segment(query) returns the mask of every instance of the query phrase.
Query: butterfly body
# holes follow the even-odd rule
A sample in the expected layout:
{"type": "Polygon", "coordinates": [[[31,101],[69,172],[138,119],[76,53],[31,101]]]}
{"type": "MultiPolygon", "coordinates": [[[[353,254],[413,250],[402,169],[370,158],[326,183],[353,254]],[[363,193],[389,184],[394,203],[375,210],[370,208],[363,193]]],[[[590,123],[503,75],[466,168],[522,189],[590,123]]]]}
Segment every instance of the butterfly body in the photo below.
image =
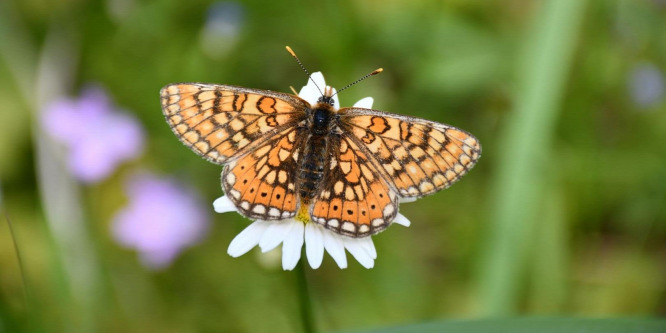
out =
{"type": "Polygon", "coordinates": [[[163,110],[168,123],[183,143],[208,160],[225,166],[222,173],[222,187],[239,212],[250,219],[278,220],[296,217],[308,223],[317,223],[339,234],[352,237],[366,237],[385,229],[397,216],[399,199],[421,197],[449,187],[471,168],[479,158],[481,150],[479,143],[471,134],[451,126],[413,117],[402,116],[364,108],[343,108],[336,111],[330,89],[315,103],[311,104],[295,95],[233,86],[197,83],[168,84],[161,92],[163,110]]]}
{"type": "Polygon", "coordinates": [[[301,204],[309,204],[316,194],[319,184],[323,178],[327,161],[326,157],[328,148],[328,139],[332,132],[335,126],[335,111],[332,105],[326,102],[319,102],[311,109],[304,110],[308,115],[308,121],[301,134],[307,137],[304,144],[304,153],[299,163],[301,172],[297,181],[300,192],[301,204]]]}

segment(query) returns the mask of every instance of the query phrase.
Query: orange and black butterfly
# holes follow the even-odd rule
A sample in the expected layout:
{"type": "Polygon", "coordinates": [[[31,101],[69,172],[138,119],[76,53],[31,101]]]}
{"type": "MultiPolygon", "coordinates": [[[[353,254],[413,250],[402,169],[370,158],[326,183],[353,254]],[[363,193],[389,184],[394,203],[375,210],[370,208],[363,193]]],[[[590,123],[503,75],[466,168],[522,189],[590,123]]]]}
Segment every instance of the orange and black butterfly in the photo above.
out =
{"type": "Polygon", "coordinates": [[[251,219],[278,220],[296,217],[304,222],[315,222],[334,232],[351,237],[366,237],[384,230],[397,217],[399,200],[425,196],[449,187],[472,168],[480,156],[481,148],[477,139],[469,133],[446,124],[364,108],[334,108],[333,89],[326,89],[314,106],[297,95],[235,86],[199,83],[178,83],[165,86],[161,91],[162,108],[168,124],[183,143],[195,152],[213,163],[225,165],[221,176],[223,190],[241,214],[251,219]]]}

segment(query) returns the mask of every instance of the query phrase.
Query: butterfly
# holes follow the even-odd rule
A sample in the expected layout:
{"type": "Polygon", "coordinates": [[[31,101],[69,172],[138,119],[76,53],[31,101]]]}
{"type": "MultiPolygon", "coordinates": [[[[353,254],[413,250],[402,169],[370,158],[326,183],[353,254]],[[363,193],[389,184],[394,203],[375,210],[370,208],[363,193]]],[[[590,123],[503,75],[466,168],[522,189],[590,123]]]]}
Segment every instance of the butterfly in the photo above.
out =
{"type": "Polygon", "coordinates": [[[296,218],[306,223],[313,222],[341,235],[353,237],[366,237],[384,230],[397,217],[399,201],[422,197],[449,187],[470,170],[480,157],[481,147],[478,140],[470,133],[452,126],[423,119],[356,107],[335,109],[334,89],[326,88],[314,105],[296,95],[237,86],[202,83],[173,83],[161,89],[161,105],[168,124],[179,139],[196,153],[213,163],[224,165],[221,177],[223,190],[242,215],[250,219],[273,220],[296,218]]]}

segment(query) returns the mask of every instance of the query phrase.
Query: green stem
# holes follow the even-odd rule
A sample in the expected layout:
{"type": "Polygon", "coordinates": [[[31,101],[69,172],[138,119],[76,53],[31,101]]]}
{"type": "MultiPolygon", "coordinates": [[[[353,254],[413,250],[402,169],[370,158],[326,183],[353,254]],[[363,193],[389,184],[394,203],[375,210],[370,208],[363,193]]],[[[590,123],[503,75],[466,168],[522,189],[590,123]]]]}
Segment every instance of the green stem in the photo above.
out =
{"type": "MultiPolygon", "coordinates": [[[[29,320],[28,325],[33,331],[37,331],[38,324],[39,323],[36,319],[35,307],[33,305],[31,294],[29,289],[27,276],[25,267],[21,252],[19,247],[18,242],[14,228],[12,223],[9,217],[7,212],[4,212],[5,218],[8,226],[11,239],[13,243],[18,265],[22,281],[23,293],[27,311],[27,317],[29,320]]],[[[40,326],[40,328],[38,331],[43,331],[40,326]]]]}
{"type": "Polygon", "coordinates": [[[303,331],[307,333],[312,333],[316,332],[314,325],[313,315],[312,310],[311,298],[308,287],[304,264],[302,259],[296,266],[296,278],[297,288],[299,296],[299,300],[300,310],[303,327],[303,331]]]}
{"type": "Polygon", "coordinates": [[[566,79],[569,72],[586,1],[582,0],[545,0],[536,15],[527,39],[525,52],[519,60],[518,67],[520,77],[515,108],[507,120],[503,134],[499,139],[498,166],[492,194],[493,205],[490,214],[492,222],[481,280],[481,294],[484,314],[495,316],[516,314],[520,301],[520,296],[523,291],[522,282],[526,273],[528,254],[535,250],[531,241],[536,236],[536,228],[543,213],[539,209],[547,190],[545,182],[548,164],[556,161],[549,160],[549,150],[560,105],[565,88],[566,79]]]}

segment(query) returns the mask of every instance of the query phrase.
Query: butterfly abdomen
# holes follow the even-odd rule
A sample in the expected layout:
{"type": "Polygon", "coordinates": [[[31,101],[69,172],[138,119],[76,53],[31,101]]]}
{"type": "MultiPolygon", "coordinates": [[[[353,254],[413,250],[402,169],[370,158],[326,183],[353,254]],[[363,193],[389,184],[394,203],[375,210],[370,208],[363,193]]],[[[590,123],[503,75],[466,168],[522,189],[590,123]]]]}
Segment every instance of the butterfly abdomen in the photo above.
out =
{"type": "Polygon", "coordinates": [[[323,177],[326,159],[324,154],[325,154],[327,143],[326,137],[322,135],[311,135],[307,142],[301,166],[300,179],[300,198],[307,200],[312,199],[316,195],[317,189],[323,177]]]}
{"type": "Polygon", "coordinates": [[[332,107],[327,104],[320,103],[315,106],[310,115],[309,122],[309,127],[310,135],[305,146],[303,158],[301,162],[300,183],[300,196],[307,201],[313,198],[317,194],[317,190],[324,174],[326,160],[325,156],[328,141],[327,137],[330,133],[331,122],[334,114],[332,107]]]}

